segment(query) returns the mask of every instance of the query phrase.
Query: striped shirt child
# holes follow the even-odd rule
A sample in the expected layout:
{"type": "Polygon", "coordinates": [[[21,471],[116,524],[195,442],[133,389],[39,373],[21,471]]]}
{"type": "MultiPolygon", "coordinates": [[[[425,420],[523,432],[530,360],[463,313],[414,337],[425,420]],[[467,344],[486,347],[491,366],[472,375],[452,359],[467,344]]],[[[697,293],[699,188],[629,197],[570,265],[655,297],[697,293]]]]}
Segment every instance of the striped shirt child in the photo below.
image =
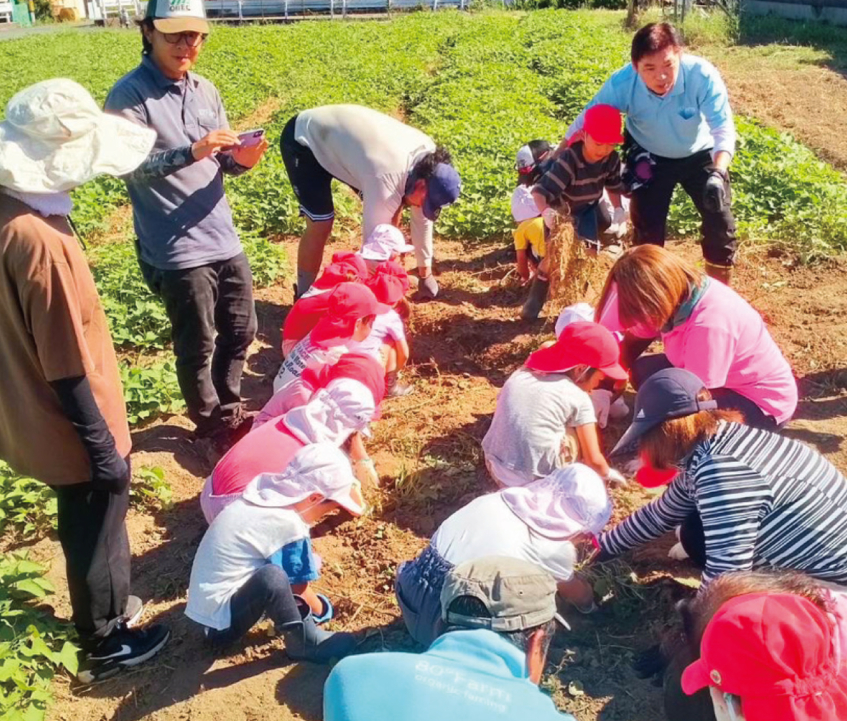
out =
{"type": "Polygon", "coordinates": [[[533,189],[543,195],[551,207],[556,207],[562,202],[567,203],[570,214],[576,214],[587,206],[600,200],[603,194],[604,188],[613,193],[625,193],[626,189],[621,178],[621,165],[618,153],[614,151],[597,163],[589,163],[584,159],[582,142],[577,142],[563,151],[549,166],[533,189]]]}
{"type": "Polygon", "coordinates": [[[754,569],[797,569],[819,579],[847,586],[847,479],[821,455],[803,444],[776,434],[735,423],[721,422],[715,435],[698,445],[684,464],[683,470],[661,497],[640,509],[599,539],[601,548],[614,556],[669,532],[695,510],[700,514],[705,535],[707,562],[702,578],[704,585],[723,573],[754,569]]]}

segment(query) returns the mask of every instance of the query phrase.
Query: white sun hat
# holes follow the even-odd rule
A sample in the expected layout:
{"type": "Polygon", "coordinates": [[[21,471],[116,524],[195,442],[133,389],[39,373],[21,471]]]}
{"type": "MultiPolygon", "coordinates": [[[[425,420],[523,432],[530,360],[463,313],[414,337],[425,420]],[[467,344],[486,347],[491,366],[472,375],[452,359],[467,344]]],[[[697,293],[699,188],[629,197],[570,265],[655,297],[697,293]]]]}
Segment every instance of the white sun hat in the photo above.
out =
{"type": "Polygon", "coordinates": [[[330,443],[316,443],[300,449],[282,473],[262,473],[252,480],[244,490],[243,499],[251,504],[266,507],[289,507],[305,500],[314,493],[336,502],[355,516],[363,515],[365,508],[358,483],[353,474],[349,459],[342,451],[330,443]]]}
{"type": "Polygon", "coordinates": [[[79,83],[66,79],[51,79],[28,87],[13,96],[6,106],[5,120],[0,123],[0,185],[18,192],[47,194],[71,190],[102,174],[121,176],[129,173],[139,166],[152,150],[156,137],[156,132],[123,118],[103,113],[90,95],[79,83]]]}
{"type": "Polygon", "coordinates": [[[602,479],[594,470],[581,463],[573,463],[525,486],[509,488],[499,492],[503,501],[527,525],[544,537],[566,540],[580,534],[599,535],[612,516],[612,504],[602,479]]]}
{"type": "Polygon", "coordinates": [[[186,32],[195,32],[206,35],[211,31],[206,16],[203,0],[149,0],[145,17],[153,19],[154,27],[161,32],[166,34],[186,32]]]}
{"type": "Polygon", "coordinates": [[[385,261],[390,259],[394,255],[408,253],[414,251],[414,246],[406,243],[403,233],[397,228],[390,224],[378,224],[365,241],[359,255],[368,260],[385,261]]]}

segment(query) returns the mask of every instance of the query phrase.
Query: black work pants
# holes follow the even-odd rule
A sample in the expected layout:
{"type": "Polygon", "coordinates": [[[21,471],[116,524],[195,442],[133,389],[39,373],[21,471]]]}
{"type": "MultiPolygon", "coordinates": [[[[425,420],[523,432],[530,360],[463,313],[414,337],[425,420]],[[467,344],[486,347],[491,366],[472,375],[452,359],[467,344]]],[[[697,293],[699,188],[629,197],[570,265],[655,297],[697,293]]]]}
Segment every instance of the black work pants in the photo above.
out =
{"type": "Polygon", "coordinates": [[[58,536],[65,555],[68,587],[73,613],[73,621],[83,641],[83,646],[89,646],[109,635],[125,611],[130,587],[130,548],[125,522],[129,501],[129,484],[119,492],[113,492],[89,482],[64,486],[54,486],[58,503],[58,536]]]}
{"type": "MultiPolygon", "coordinates": [[[[633,224],[635,245],[652,244],[663,246],[666,238],[667,220],[674,190],[679,184],[691,198],[701,217],[701,243],[703,256],[707,263],[723,267],[732,266],[737,248],[736,225],[728,202],[722,211],[717,212],[706,209],[703,200],[705,184],[709,177],[712,164],[710,151],[706,150],[685,158],[673,159],[654,156],[653,180],[647,185],[632,192],[630,211],[633,224]]],[[[727,179],[726,192],[729,200],[731,189],[727,179]]]]}
{"type": "Polygon", "coordinates": [[[247,257],[242,253],[233,258],[186,270],[160,270],[141,261],[142,272],[150,290],[163,299],[172,327],[172,333],[179,385],[186,403],[188,416],[196,425],[198,435],[208,435],[220,429],[225,419],[238,414],[241,403],[241,382],[247,351],[256,334],[257,322],[252,291],[252,276],[247,257]]]}
{"type": "Polygon", "coordinates": [[[245,635],[265,614],[273,621],[277,629],[301,620],[301,615],[291,589],[289,578],[283,569],[278,566],[268,564],[258,569],[230,599],[230,628],[223,630],[209,630],[209,640],[217,644],[225,644],[233,642],[245,635]]]}

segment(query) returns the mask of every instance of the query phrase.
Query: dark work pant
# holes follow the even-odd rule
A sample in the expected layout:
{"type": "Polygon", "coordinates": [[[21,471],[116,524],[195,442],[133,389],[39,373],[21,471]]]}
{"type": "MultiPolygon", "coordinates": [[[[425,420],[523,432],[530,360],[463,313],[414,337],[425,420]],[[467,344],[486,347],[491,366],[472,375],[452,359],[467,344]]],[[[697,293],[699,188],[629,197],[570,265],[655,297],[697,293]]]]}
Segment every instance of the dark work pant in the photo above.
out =
{"type": "MultiPolygon", "coordinates": [[[[686,193],[690,196],[701,217],[701,242],[704,260],[711,264],[719,266],[732,266],[737,247],[736,226],[728,201],[723,211],[715,212],[706,209],[703,202],[704,187],[709,176],[712,159],[709,151],[703,151],[686,158],[671,159],[654,156],[653,180],[646,186],[639,188],[632,193],[630,211],[633,224],[636,244],[654,244],[663,246],[666,238],[667,219],[674,190],[677,185],[681,185],[686,193]]],[[[728,179],[726,189],[728,200],[731,192],[728,179]]]]}
{"type": "Polygon", "coordinates": [[[241,404],[241,380],[247,351],[256,334],[257,322],[252,291],[252,276],[246,256],[242,253],[232,259],[186,270],[161,270],[141,262],[142,272],[150,290],[163,299],[171,324],[179,384],[185,400],[189,417],[197,426],[198,435],[207,435],[222,427],[222,420],[237,414],[241,404]]]}
{"type": "Polygon", "coordinates": [[[85,645],[91,645],[111,632],[125,611],[130,587],[130,548],[125,522],[129,501],[129,485],[119,493],[113,493],[86,483],[54,487],[58,503],[58,536],[66,558],[67,580],[75,625],[85,645]]]}
{"type": "MultiPolygon", "coordinates": [[[[775,418],[766,413],[751,400],[733,390],[725,388],[710,389],[711,395],[717,403],[719,409],[726,410],[737,410],[743,415],[746,425],[756,428],[772,431],[778,430],[779,426],[775,418]]],[[[661,370],[673,367],[665,354],[651,354],[642,356],[633,362],[631,368],[631,382],[636,390],[651,376],[661,370]]]]}
{"type": "Polygon", "coordinates": [[[231,624],[229,628],[224,630],[210,630],[208,639],[217,644],[230,643],[242,637],[266,614],[274,623],[277,629],[302,619],[291,589],[289,578],[283,569],[270,563],[256,570],[245,584],[233,595],[230,601],[231,624]]]}

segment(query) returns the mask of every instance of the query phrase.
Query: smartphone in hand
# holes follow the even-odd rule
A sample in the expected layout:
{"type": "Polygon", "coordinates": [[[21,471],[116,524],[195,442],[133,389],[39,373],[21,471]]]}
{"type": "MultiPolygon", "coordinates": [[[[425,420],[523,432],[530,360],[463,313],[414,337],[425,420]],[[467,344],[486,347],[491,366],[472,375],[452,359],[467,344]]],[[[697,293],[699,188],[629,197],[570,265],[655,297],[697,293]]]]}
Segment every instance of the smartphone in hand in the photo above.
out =
{"type": "Polygon", "coordinates": [[[239,134],[238,136],[240,143],[240,147],[252,147],[258,145],[264,137],[265,133],[264,129],[254,129],[239,134]]]}
{"type": "Polygon", "coordinates": [[[241,145],[235,146],[235,145],[227,147],[223,152],[230,153],[238,148],[251,147],[258,145],[263,140],[265,133],[264,129],[255,129],[240,133],[239,132],[238,137],[241,145]]]}

